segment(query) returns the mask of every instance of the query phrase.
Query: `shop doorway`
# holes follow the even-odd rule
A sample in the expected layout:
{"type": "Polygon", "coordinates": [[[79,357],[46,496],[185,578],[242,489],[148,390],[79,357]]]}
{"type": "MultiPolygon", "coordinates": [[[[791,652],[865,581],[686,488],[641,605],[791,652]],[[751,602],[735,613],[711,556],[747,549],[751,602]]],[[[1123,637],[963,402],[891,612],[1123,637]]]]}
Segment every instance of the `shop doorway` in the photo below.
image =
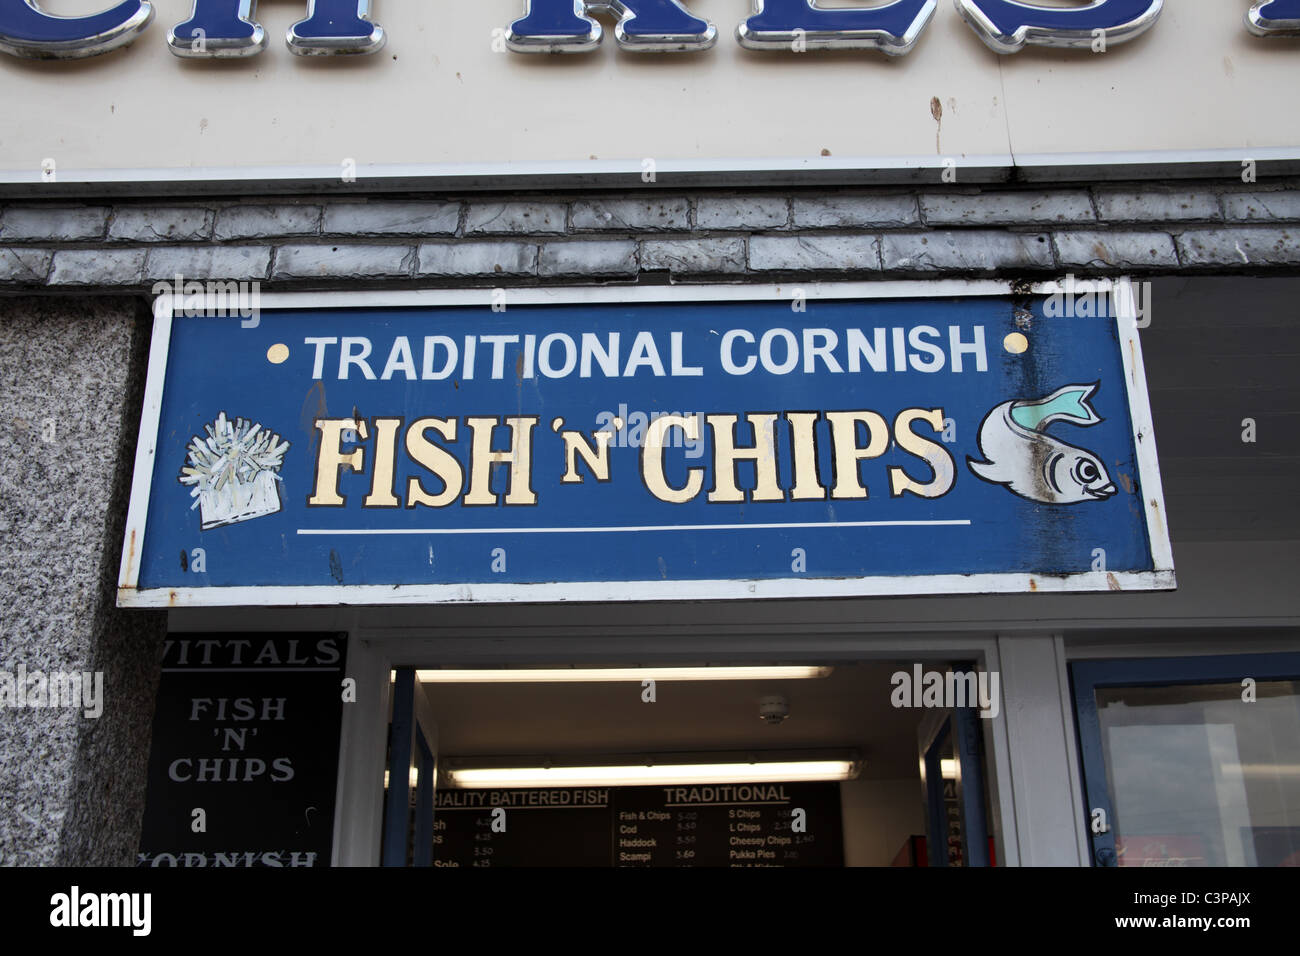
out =
{"type": "Polygon", "coordinates": [[[975,866],[995,864],[998,831],[990,812],[985,731],[998,709],[996,689],[972,662],[872,661],[778,668],[774,665],[614,668],[585,665],[512,674],[501,668],[459,670],[407,667],[393,668],[382,836],[383,864],[450,867],[589,866],[975,866]]]}

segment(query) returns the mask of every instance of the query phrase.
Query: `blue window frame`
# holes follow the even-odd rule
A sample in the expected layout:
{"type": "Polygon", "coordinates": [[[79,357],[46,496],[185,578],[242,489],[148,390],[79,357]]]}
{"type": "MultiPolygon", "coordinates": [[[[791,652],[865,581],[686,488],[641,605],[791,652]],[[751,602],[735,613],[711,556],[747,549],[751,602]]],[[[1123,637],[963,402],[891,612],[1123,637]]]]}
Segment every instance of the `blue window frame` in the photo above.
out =
{"type": "MultiPolygon", "coordinates": [[[[978,708],[953,708],[922,743],[920,750],[922,779],[927,821],[927,854],[929,865],[935,867],[949,867],[950,813],[955,813],[960,826],[962,866],[983,867],[990,865],[989,845],[984,794],[984,756],[978,708]],[[947,758],[954,762],[954,773],[944,777],[942,764],[947,758]]],[[[958,666],[953,669],[958,673],[970,670],[969,666],[958,666]]]]}
{"type": "Polygon", "coordinates": [[[1160,688],[1178,685],[1231,684],[1241,685],[1247,678],[1259,681],[1300,681],[1300,653],[1273,653],[1145,659],[1129,659],[1073,662],[1070,667],[1094,866],[1115,866],[1119,864],[1114,823],[1116,819],[1105,759],[1105,744],[1097,700],[1098,692],[1111,688],[1160,688]],[[1104,826],[1095,825],[1096,818],[1104,821],[1104,826]]]}
{"type": "Polygon", "coordinates": [[[415,714],[415,695],[419,692],[413,667],[397,668],[393,685],[393,709],[389,745],[389,784],[385,797],[381,864],[385,866],[433,866],[433,828],[436,757],[415,714]],[[413,770],[416,781],[414,804],[411,800],[410,781],[413,770]]]}

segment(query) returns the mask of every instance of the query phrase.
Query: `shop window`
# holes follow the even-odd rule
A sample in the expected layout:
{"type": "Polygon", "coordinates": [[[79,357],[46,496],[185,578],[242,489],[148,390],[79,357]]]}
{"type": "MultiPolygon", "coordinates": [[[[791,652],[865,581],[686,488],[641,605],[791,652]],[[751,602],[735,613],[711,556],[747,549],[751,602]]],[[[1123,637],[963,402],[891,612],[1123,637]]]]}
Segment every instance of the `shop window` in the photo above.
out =
{"type": "Polygon", "coordinates": [[[1076,662],[1071,666],[1094,863],[1101,866],[1300,866],[1300,653],[1144,660],[1076,662]]]}

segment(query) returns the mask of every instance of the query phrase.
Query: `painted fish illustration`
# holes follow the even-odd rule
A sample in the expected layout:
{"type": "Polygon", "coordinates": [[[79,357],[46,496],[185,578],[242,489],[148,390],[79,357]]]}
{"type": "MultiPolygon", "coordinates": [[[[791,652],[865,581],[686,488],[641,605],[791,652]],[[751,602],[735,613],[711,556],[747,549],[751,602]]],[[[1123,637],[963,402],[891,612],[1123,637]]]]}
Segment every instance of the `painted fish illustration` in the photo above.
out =
{"type": "Polygon", "coordinates": [[[1117,490],[1101,460],[1093,453],[1046,434],[1046,429],[1055,422],[1064,421],[1081,426],[1092,426],[1102,421],[1088,401],[1100,383],[1068,385],[1039,400],[1011,400],[994,407],[981,423],[977,441],[985,462],[968,457],[966,464],[975,475],[988,482],[1003,485],[1015,494],[1029,500],[1051,504],[1072,504],[1109,499],[1117,490]]]}

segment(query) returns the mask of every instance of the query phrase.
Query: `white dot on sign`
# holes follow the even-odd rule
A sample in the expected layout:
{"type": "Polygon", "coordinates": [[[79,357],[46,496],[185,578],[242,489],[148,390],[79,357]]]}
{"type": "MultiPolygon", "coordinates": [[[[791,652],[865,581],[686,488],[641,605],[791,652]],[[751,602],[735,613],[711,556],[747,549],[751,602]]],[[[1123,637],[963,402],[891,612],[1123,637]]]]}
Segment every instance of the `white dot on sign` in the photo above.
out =
{"type": "Polygon", "coordinates": [[[289,356],[289,350],[286,344],[278,343],[267,349],[267,360],[273,364],[281,364],[287,360],[289,356]]]}
{"type": "Polygon", "coordinates": [[[1003,339],[1003,346],[1006,351],[1012,354],[1020,354],[1024,352],[1028,349],[1029,344],[1026,336],[1018,332],[1011,332],[1003,339]]]}

